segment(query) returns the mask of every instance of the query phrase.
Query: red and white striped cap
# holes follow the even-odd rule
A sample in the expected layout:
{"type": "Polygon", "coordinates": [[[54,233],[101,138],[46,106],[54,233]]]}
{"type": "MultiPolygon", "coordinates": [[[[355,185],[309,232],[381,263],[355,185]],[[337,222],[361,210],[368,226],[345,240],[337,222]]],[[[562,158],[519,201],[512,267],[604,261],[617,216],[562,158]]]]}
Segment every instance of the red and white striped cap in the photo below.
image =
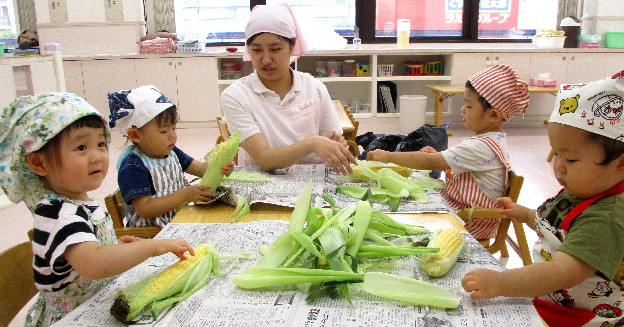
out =
{"type": "Polygon", "coordinates": [[[522,111],[523,115],[529,103],[528,85],[515,69],[510,66],[502,64],[498,64],[487,68],[473,75],[469,80],[479,95],[483,96],[494,108],[500,112],[505,121],[508,121],[522,111]]]}

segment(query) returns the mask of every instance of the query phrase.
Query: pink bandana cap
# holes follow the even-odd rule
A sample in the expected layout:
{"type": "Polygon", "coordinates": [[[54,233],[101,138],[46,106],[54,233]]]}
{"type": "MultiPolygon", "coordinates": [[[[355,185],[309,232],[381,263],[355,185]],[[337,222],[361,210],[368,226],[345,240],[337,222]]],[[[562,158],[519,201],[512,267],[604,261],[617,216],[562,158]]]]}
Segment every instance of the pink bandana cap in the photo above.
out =
{"type": "MultiPolygon", "coordinates": [[[[286,2],[273,5],[256,5],[251,12],[245,30],[245,36],[246,40],[259,33],[269,32],[283,37],[296,39],[292,55],[290,59],[291,64],[300,56],[308,52],[309,50],[291,7],[286,2]]],[[[251,59],[247,45],[244,50],[243,61],[250,61],[251,59]]]]}
{"type": "Polygon", "coordinates": [[[498,64],[487,68],[473,75],[469,80],[479,95],[483,96],[494,108],[499,111],[504,120],[508,121],[522,111],[523,115],[528,106],[529,101],[528,86],[515,69],[510,66],[502,64],[498,64]]]}
{"type": "Polygon", "coordinates": [[[624,142],[624,120],[622,116],[624,111],[624,70],[610,77],[596,82],[561,85],[555,103],[555,108],[550,117],[549,122],[560,123],[624,142]]]}

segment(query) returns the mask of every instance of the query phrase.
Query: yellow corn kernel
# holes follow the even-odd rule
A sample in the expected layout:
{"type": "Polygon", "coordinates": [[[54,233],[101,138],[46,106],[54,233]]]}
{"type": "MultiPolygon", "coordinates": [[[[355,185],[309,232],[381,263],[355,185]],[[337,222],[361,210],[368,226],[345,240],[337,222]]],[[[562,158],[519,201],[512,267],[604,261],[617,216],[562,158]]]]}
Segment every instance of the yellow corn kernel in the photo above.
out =
{"type": "Polygon", "coordinates": [[[436,259],[442,259],[447,258],[451,256],[461,244],[463,240],[462,236],[459,230],[453,228],[449,228],[444,230],[438,234],[433,243],[433,247],[440,248],[440,252],[436,253],[436,259]]]}
{"type": "Polygon", "coordinates": [[[175,279],[179,276],[195,262],[200,259],[208,253],[206,244],[202,244],[194,248],[195,256],[187,255],[186,260],[180,260],[166,269],[156,277],[153,281],[149,286],[149,294],[153,294],[159,292],[175,279]]]}

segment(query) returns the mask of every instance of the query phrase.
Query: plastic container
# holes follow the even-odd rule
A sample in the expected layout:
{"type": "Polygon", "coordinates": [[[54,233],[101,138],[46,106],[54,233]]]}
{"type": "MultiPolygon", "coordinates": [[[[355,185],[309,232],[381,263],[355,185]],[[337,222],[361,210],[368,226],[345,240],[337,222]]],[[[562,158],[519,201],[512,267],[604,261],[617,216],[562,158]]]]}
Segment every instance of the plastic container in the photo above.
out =
{"type": "Polygon", "coordinates": [[[578,38],[580,34],[581,28],[581,24],[576,18],[572,17],[565,17],[560,23],[561,28],[565,33],[566,38],[563,47],[566,48],[578,48],[578,38]]]}
{"type": "Polygon", "coordinates": [[[606,34],[606,44],[607,48],[624,48],[624,31],[607,31],[606,34]]]}
{"type": "Polygon", "coordinates": [[[533,39],[533,43],[536,47],[541,48],[563,48],[566,37],[564,36],[534,36],[533,39]]]}
{"type": "Polygon", "coordinates": [[[423,74],[426,75],[433,75],[440,76],[444,74],[443,60],[433,60],[435,61],[431,61],[424,63],[423,68],[423,74]]]}
{"type": "Polygon", "coordinates": [[[328,75],[331,77],[340,77],[341,75],[341,62],[335,61],[329,61],[327,62],[328,66],[328,75]]]}
{"type": "Polygon", "coordinates": [[[4,43],[0,43],[0,57],[3,57],[5,53],[4,48],[4,43]]]}
{"type": "Polygon", "coordinates": [[[378,76],[380,76],[387,77],[392,76],[394,64],[379,64],[378,67],[378,76]]]}
{"type": "Polygon", "coordinates": [[[369,77],[370,75],[370,70],[369,72],[370,66],[371,65],[367,62],[357,62],[356,72],[356,76],[359,77],[369,77]]]}
{"type": "Polygon", "coordinates": [[[329,76],[328,71],[328,65],[326,61],[316,61],[316,69],[315,69],[317,78],[318,77],[327,77],[329,76]]]}
{"type": "Polygon", "coordinates": [[[427,97],[423,95],[403,95],[399,96],[400,122],[400,129],[402,133],[408,134],[425,124],[426,116],[427,97]]]}
{"type": "Polygon", "coordinates": [[[242,63],[236,62],[223,62],[222,65],[222,74],[221,78],[224,79],[237,79],[242,77],[241,64],[242,63]]]}
{"type": "Polygon", "coordinates": [[[403,72],[405,76],[416,76],[423,75],[423,63],[416,61],[405,61],[404,64],[404,72],[403,72]]]}
{"type": "Polygon", "coordinates": [[[397,22],[397,48],[400,49],[408,49],[409,45],[410,33],[411,27],[411,23],[409,19],[398,19],[397,22]]]}
{"type": "Polygon", "coordinates": [[[580,36],[579,37],[579,47],[582,48],[599,48],[599,41],[601,40],[601,36],[599,35],[582,35],[580,36]]]}
{"type": "Polygon", "coordinates": [[[344,60],[342,66],[342,76],[349,77],[355,77],[356,75],[356,64],[355,60],[344,60]]]}

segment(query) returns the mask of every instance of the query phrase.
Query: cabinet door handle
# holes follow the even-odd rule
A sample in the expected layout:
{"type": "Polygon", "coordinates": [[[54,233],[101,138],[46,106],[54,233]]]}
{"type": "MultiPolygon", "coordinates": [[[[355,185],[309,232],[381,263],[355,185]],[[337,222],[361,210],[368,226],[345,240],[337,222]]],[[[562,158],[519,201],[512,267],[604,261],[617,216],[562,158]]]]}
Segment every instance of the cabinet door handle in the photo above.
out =
{"type": "Polygon", "coordinates": [[[566,60],[566,58],[568,57],[564,56],[563,55],[562,60],[566,60]]]}
{"type": "Polygon", "coordinates": [[[170,66],[174,64],[171,62],[168,63],[170,66]]]}
{"type": "Polygon", "coordinates": [[[179,60],[178,65],[182,65],[182,62],[180,61],[179,60]]]}
{"type": "Polygon", "coordinates": [[[488,62],[490,60],[490,56],[487,56],[486,59],[488,62]]]}
{"type": "Polygon", "coordinates": [[[575,56],[573,56],[572,55],[571,60],[575,60],[575,56]]]}
{"type": "Polygon", "coordinates": [[[497,56],[496,55],[495,60],[499,60],[499,57],[497,56]]]}

